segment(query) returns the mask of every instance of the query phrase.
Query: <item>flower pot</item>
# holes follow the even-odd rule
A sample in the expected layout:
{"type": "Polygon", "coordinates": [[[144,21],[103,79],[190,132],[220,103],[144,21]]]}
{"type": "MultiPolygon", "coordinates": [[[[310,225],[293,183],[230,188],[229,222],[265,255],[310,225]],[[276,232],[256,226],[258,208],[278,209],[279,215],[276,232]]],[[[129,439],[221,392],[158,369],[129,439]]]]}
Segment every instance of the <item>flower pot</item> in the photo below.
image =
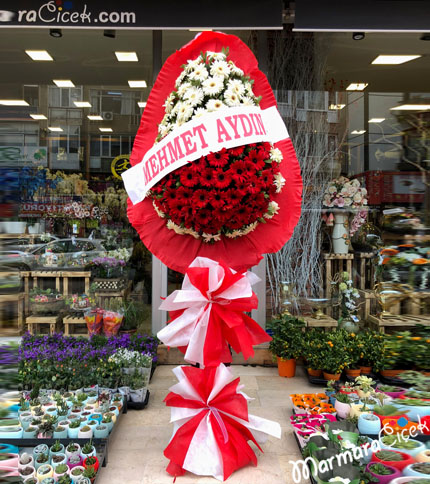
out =
{"type": "Polygon", "coordinates": [[[66,453],[60,453],[58,454],[54,454],[51,459],[51,464],[55,471],[55,467],[61,464],[67,464],[68,457],[64,454],[66,453]]]}
{"type": "Polygon", "coordinates": [[[383,377],[388,378],[394,378],[405,371],[406,370],[399,370],[389,369],[387,370],[381,370],[380,372],[383,377]]]}
{"type": "Polygon", "coordinates": [[[93,431],[91,428],[87,431],[83,431],[82,428],[80,428],[78,434],[78,438],[83,439],[91,439],[93,436],[93,431]]]}
{"type": "Polygon", "coordinates": [[[91,465],[87,463],[88,458],[85,459],[83,464],[85,468],[92,467],[96,470],[97,473],[100,464],[98,458],[96,456],[92,456],[96,459],[96,463],[91,465]]]}
{"type": "Polygon", "coordinates": [[[22,438],[23,434],[23,428],[20,426],[14,426],[12,427],[3,427],[0,431],[0,439],[18,439],[22,438]]]}
{"type": "Polygon", "coordinates": [[[341,375],[340,373],[336,374],[332,374],[328,372],[324,371],[323,370],[323,375],[325,380],[333,380],[337,381],[339,380],[341,375]]]}
{"type": "Polygon", "coordinates": [[[320,377],[322,374],[322,369],[316,370],[309,368],[308,367],[307,371],[310,376],[315,377],[320,377]]]}
{"type": "Polygon", "coordinates": [[[0,461],[0,468],[11,467],[18,468],[19,459],[19,455],[17,454],[12,454],[2,453],[2,458],[5,459],[0,461]]]}
{"type": "Polygon", "coordinates": [[[360,366],[360,368],[361,374],[366,375],[370,374],[372,369],[372,367],[370,366],[360,366]]]}
{"type": "Polygon", "coordinates": [[[339,402],[337,399],[335,403],[335,408],[339,417],[343,419],[347,418],[349,415],[351,409],[351,405],[346,403],[339,402]]]}
{"type": "Polygon", "coordinates": [[[57,451],[53,451],[52,449],[53,445],[49,450],[49,454],[52,458],[53,455],[64,454],[65,450],[65,448],[63,444],[59,444],[61,445],[61,449],[57,451]]]}
{"type": "Polygon", "coordinates": [[[53,436],[54,439],[66,439],[68,436],[68,432],[67,428],[65,428],[61,431],[54,431],[53,436]]]}
{"type": "Polygon", "coordinates": [[[383,451],[385,452],[394,452],[398,454],[401,454],[403,460],[399,461],[383,461],[378,458],[378,454],[379,452],[373,454],[372,457],[371,462],[379,462],[385,465],[392,467],[394,467],[401,471],[408,466],[413,463],[414,463],[414,459],[409,455],[402,452],[391,450],[383,451]]]}
{"type": "Polygon", "coordinates": [[[105,424],[101,424],[97,426],[96,426],[94,430],[94,437],[97,438],[107,438],[109,435],[109,427],[105,424]]]}
{"type": "Polygon", "coordinates": [[[19,469],[27,467],[34,467],[34,459],[32,455],[27,454],[29,458],[29,462],[25,463],[27,464],[21,463],[22,456],[20,456],[20,459],[18,463],[18,469],[19,469]]]}
{"type": "Polygon", "coordinates": [[[411,463],[411,464],[404,468],[403,471],[403,475],[405,476],[420,477],[424,477],[428,479],[430,479],[430,463],[411,463]],[[429,471],[425,473],[416,469],[417,466],[426,466],[428,470],[429,471]]]}
{"type": "Polygon", "coordinates": [[[20,475],[24,480],[25,483],[26,481],[26,480],[34,477],[35,479],[36,475],[36,469],[32,466],[25,466],[18,469],[20,475]]]}
{"type": "Polygon", "coordinates": [[[49,449],[48,445],[44,444],[38,444],[33,450],[33,455],[36,461],[37,456],[40,454],[45,454],[49,453],[49,449]]]}
{"type": "Polygon", "coordinates": [[[69,474],[72,479],[73,484],[77,483],[85,470],[86,469],[82,466],[76,466],[71,470],[70,474],[69,474]],[[77,475],[74,474],[74,472],[77,472],[77,469],[81,470],[82,472],[81,474],[77,475]]]}
{"type": "Polygon", "coordinates": [[[420,481],[420,480],[424,478],[414,477],[409,476],[407,477],[400,477],[395,479],[390,482],[390,484],[406,484],[416,480],[420,481]]]}
{"type": "Polygon", "coordinates": [[[77,447],[77,450],[73,451],[68,450],[68,446],[66,446],[65,455],[69,458],[73,455],[80,455],[81,451],[80,445],[75,443],[74,445],[77,447]]]}
{"type": "Polygon", "coordinates": [[[57,473],[54,467],[54,478],[58,481],[59,478],[64,475],[68,475],[69,473],[69,469],[66,471],[62,473],[57,473]]]}
{"type": "Polygon", "coordinates": [[[415,456],[416,461],[419,462],[430,462],[430,450],[427,449],[422,451],[415,456]]]}
{"type": "Polygon", "coordinates": [[[72,439],[76,439],[78,438],[79,428],[71,428],[69,427],[67,432],[68,434],[68,438],[72,439]]]}
{"type": "Polygon", "coordinates": [[[381,427],[381,420],[377,417],[373,418],[373,414],[369,413],[363,413],[359,416],[358,425],[359,433],[363,434],[376,435],[380,433],[381,427]]]}
{"type": "Polygon", "coordinates": [[[352,378],[356,378],[356,377],[360,376],[361,370],[359,369],[346,369],[346,375],[352,378]]]}
{"type": "Polygon", "coordinates": [[[411,457],[415,457],[418,454],[426,450],[426,445],[421,442],[417,441],[413,439],[409,439],[409,442],[415,442],[417,446],[414,448],[408,449],[402,448],[398,448],[394,449],[394,448],[388,445],[384,444],[382,439],[380,439],[380,445],[382,450],[395,450],[400,451],[411,456],[411,457]]]}
{"type": "Polygon", "coordinates": [[[101,422],[102,418],[102,414],[98,413],[93,413],[90,417],[91,420],[95,420],[99,423],[101,422]]]}
{"type": "Polygon", "coordinates": [[[382,391],[378,388],[376,388],[376,392],[379,393],[383,393],[388,396],[389,396],[394,399],[396,399],[403,395],[408,390],[404,389],[400,391],[392,392],[384,392],[382,391]]]}
{"type": "Polygon", "coordinates": [[[407,418],[412,421],[417,422],[421,419],[425,417],[430,415],[430,405],[421,406],[409,405],[404,405],[399,402],[403,401],[400,399],[395,402],[400,411],[404,411],[408,410],[407,414],[407,418]]]}
{"type": "Polygon", "coordinates": [[[335,254],[348,254],[349,250],[350,243],[349,234],[349,216],[348,212],[340,212],[336,211],[334,214],[334,224],[332,234],[332,252],[335,254]]]}
{"type": "Polygon", "coordinates": [[[36,476],[37,477],[39,481],[43,481],[45,479],[49,477],[53,477],[54,472],[52,466],[48,464],[44,464],[37,469],[36,476]]]}
{"type": "Polygon", "coordinates": [[[67,464],[70,470],[71,470],[76,467],[82,466],[83,464],[83,460],[81,455],[79,454],[80,455],[75,454],[68,459],[67,464]],[[76,463],[75,461],[76,459],[76,463]]]}
{"type": "Polygon", "coordinates": [[[83,461],[87,458],[89,457],[96,456],[97,453],[95,448],[93,445],[92,450],[90,453],[84,454],[81,450],[81,456],[83,460],[83,461]]]}
{"type": "Polygon", "coordinates": [[[369,463],[366,467],[366,471],[368,472],[373,476],[378,479],[379,484],[387,484],[389,483],[394,479],[402,476],[401,472],[396,468],[388,465],[385,467],[390,470],[392,473],[388,475],[380,475],[376,474],[370,470],[370,468],[374,462],[373,463],[369,463]]]}
{"type": "Polygon", "coordinates": [[[278,357],[277,358],[278,368],[278,372],[279,376],[284,377],[290,378],[295,376],[296,364],[296,360],[294,359],[290,359],[286,360],[282,358],[278,357]]]}
{"type": "Polygon", "coordinates": [[[38,461],[38,457],[36,457],[34,461],[34,466],[37,472],[38,470],[38,469],[46,464],[50,464],[50,458],[48,458],[48,461],[44,462],[40,462],[38,461]]]}
{"type": "Polygon", "coordinates": [[[114,423],[113,418],[111,422],[106,422],[102,421],[101,425],[103,425],[107,426],[109,434],[111,432],[114,426],[114,423]]]}
{"type": "Polygon", "coordinates": [[[30,427],[25,430],[23,430],[23,439],[32,439],[36,438],[37,427],[30,427]]]}
{"type": "Polygon", "coordinates": [[[408,416],[406,414],[402,414],[394,416],[385,416],[374,413],[380,419],[381,425],[382,426],[384,418],[385,419],[389,419],[396,422],[401,418],[406,418],[404,419],[408,420],[408,416]]]}

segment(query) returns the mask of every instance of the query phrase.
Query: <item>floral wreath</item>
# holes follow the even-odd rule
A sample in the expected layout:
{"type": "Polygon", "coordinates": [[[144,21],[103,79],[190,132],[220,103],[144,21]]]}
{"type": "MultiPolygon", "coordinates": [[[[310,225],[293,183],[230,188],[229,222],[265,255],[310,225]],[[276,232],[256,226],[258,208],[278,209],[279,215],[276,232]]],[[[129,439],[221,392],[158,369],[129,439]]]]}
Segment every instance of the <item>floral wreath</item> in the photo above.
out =
{"type": "MultiPolygon", "coordinates": [[[[282,152],[269,143],[261,142],[222,150],[199,159],[168,174],[150,190],[154,208],[160,217],[167,220],[166,227],[180,235],[191,235],[196,239],[201,238],[206,242],[214,243],[220,241],[222,235],[231,238],[247,235],[259,225],[277,214],[279,207],[272,197],[274,193],[280,193],[285,182],[278,165],[283,159],[282,152]]],[[[253,106],[258,105],[260,101],[252,91],[253,80],[234,64],[231,60],[227,62],[228,48],[219,53],[209,52],[202,53],[198,58],[188,61],[175,83],[175,89],[168,97],[164,105],[166,113],[158,128],[157,142],[189,120],[200,117],[206,113],[240,105],[253,106]]]]}
{"type": "MultiPolygon", "coordinates": [[[[261,142],[221,150],[194,161],[170,173],[153,186],[143,201],[134,205],[128,200],[128,217],[148,249],[172,269],[183,272],[197,256],[221,260],[237,271],[245,270],[258,263],[263,253],[277,252],[291,236],[300,215],[302,186],[299,167],[291,141],[288,137],[276,143],[261,142]]],[[[263,110],[276,105],[273,92],[265,76],[258,68],[257,61],[248,47],[237,37],[216,32],[204,32],[171,56],[165,63],[150,94],[135,141],[130,161],[133,166],[141,162],[145,153],[177,127],[194,118],[212,111],[243,105],[259,105],[263,110]]]]}

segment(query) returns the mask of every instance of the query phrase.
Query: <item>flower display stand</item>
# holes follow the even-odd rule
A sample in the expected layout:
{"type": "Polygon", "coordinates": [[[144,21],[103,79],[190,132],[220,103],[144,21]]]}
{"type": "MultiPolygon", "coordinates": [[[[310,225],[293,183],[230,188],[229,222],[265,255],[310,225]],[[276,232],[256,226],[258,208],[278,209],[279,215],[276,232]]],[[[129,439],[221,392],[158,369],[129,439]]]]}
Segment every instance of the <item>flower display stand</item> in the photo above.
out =
{"type": "Polygon", "coordinates": [[[381,318],[377,317],[373,315],[368,315],[368,321],[375,329],[380,331],[384,333],[386,327],[399,327],[414,326],[419,325],[430,326],[430,315],[393,315],[389,317],[381,318]]]}
{"type": "Polygon", "coordinates": [[[62,271],[61,276],[63,279],[63,295],[70,295],[69,288],[69,278],[83,278],[84,280],[85,288],[84,293],[88,294],[90,287],[90,283],[91,271],[62,271]]]}
{"type": "Polygon", "coordinates": [[[97,302],[97,305],[101,307],[105,307],[107,302],[111,298],[118,298],[122,300],[126,300],[131,290],[131,281],[128,281],[125,287],[119,291],[97,291],[96,290],[94,294],[97,302]]]}
{"type": "Polygon", "coordinates": [[[311,316],[306,316],[302,318],[304,319],[306,323],[306,327],[311,328],[322,328],[325,330],[329,330],[332,328],[336,328],[338,325],[338,321],[333,318],[329,316],[326,316],[322,319],[318,319],[311,316]]]}
{"type": "Polygon", "coordinates": [[[83,337],[89,337],[86,323],[85,318],[80,315],[68,315],[63,318],[64,332],[64,336],[83,337]],[[84,332],[75,332],[78,328],[82,329],[82,325],[84,328],[84,332]],[[73,330],[70,329],[73,328],[73,330]]]}
{"type": "MultiPolygon", "coordinates": [[[[352,276],[352,271],[354,254],[346,254],[322,253],[323,263],[323,279],[324,283],[323,292],[323,297],[330,299],[332,296],[332,287],[331,283],[336,277],[338,273],[347,272],[352,276]]],[[[327,310],[327,315],[332,316],[334,311],[330,306],[327,310]]]]}
{"type": "Polygon", "coordinates": [[[405,307],[407,314],[414,315],[421,315],[430,314],[430,291],[423,291],[421,292],[416,292],[412,293],[410,297],[405,301],[405,307]]]}
{"type": "Polygon", "coordinates": [[[57,332],[57,327],[62,318],[57,315],[51,316],[43,316],[33,315],[26,318],[26,323],[28,330],[31,334],[40,334],[40,330],[42,325],[49,325],[48,335],[52,335],[57,332]]]}
{"type": "Polygon", "coordinates": [[[371,290],[375,283],[374,278],[375,264],[374,266],[373,261],[375,254],[373,253],[357,252],[353,254],[354,256],[353,265],[354,273],[354,277],[357,277],[357,282],[356,287],[361,290],[371,290]]]}
{"type": "Polygon", "coordinates": [[[24,307],[25,293],[17,293],[15,294],[0,294],[0,304],[10,305],[12,303],[17,303],[17,327],[13,329],[13,333],[3,327],[1,329],[2,333],[6,334],[6,333],[10,336],[17,336],[21,335],[24,329],[24,319],[23,321],[24,313],[24,307]]]}
{"type": "Polygon", "coordinates": [[[93,282],[96,288],[96,292],[118,292],[122,290],[126,284],[126,280],[123,278],[103,279],[99,278],[95,278],[93,282]]]}

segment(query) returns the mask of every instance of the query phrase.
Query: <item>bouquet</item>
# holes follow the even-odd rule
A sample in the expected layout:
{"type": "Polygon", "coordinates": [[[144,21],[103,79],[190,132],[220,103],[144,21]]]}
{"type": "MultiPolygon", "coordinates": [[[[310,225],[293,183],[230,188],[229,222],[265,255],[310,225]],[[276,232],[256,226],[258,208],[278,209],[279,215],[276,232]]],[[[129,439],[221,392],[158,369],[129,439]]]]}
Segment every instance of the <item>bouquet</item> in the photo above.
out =
{"type": "Polygon", "coordinates": [[[99,309],[94,309],[96,310],[87,311],[84,315],[88,330],[89,335],[91,336],[96,334],[100,334],[103,326],[103,311],[99,309]]]}

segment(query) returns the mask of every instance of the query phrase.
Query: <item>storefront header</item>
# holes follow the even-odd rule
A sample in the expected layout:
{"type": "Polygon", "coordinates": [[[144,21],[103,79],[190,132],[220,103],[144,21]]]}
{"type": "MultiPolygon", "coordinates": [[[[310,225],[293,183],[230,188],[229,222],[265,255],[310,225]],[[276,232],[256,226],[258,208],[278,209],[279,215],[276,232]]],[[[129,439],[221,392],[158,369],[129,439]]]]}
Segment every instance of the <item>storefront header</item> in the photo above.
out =
{"type": "Polygon", "coordinates": [[[263,3],[225,0],[207,0],[198,3],[190,0],[181,1],[165,0],[161,2],[126,0],[120,2],[109,0],[91,0],[91,2],[83,0],[3,0],[0,9],[0,27],[77,28],[157,29],[208,28],[231,29],[282,29],[282,0],[267,0],[263,3]]]}
{"type": "Polygon", "coordinates": [[[429,31],[430,4],[429,0],[410,0],[406,1],[394,0],[361,0],[357,3],[343,0],[296,0],[294,31],[361,31],[368,32],[372,31],[381,32],[425,32],[429,31]]]}

